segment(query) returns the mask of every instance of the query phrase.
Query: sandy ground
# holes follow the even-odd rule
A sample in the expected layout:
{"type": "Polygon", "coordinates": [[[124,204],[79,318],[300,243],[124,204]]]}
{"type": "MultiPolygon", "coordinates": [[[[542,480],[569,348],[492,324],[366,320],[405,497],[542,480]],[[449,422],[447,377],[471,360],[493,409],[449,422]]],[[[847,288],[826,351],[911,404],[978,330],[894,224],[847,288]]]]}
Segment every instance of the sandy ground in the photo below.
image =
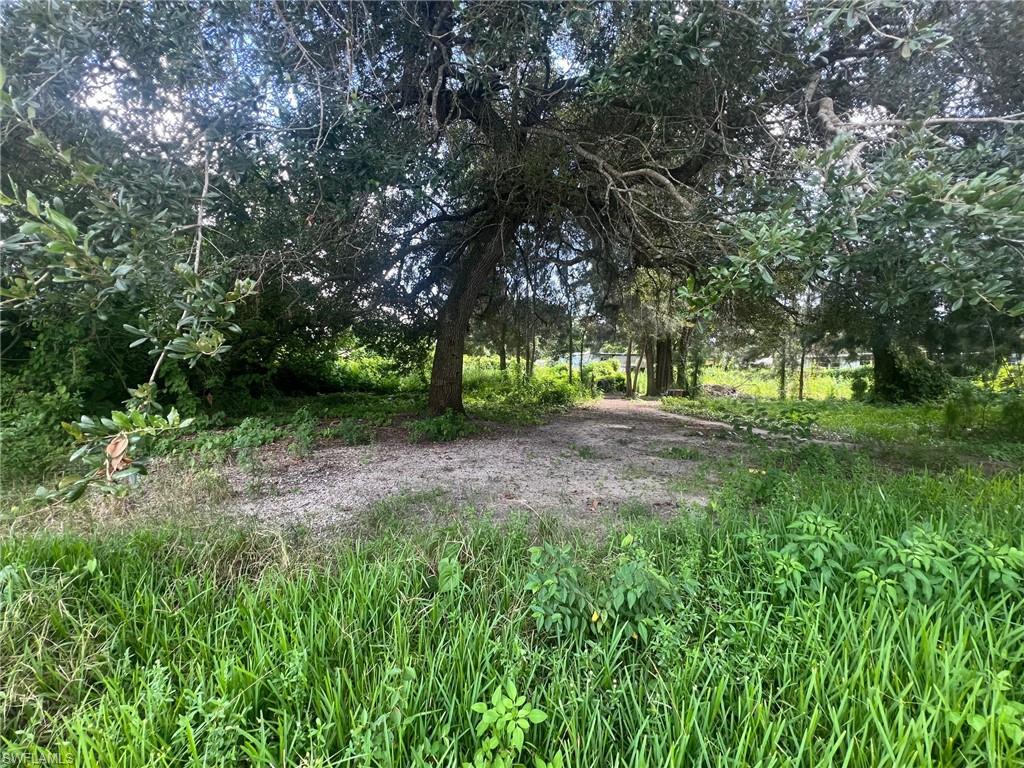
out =
{"type": "Polygon", "coordinates": [[[446,503],[455,508],[475,507],[502,516],[516,511],[534,515],[555,515],[587,528],[630,503],[642,503],[656,515],[669,516],[691,505],[703,505],[708,499],[701,493],[713,480],[714,458],[746,452],[746,445],[732,436],[727,426],[663,412],[655,402],[603,399],[560,415],[542,426],[513,428],[496,425],[482,433],[450,443],[410,444],[398,429],[388,432],[370,446],[348,446],[337,443],[322,445],[302,460],[290,457],[281,445],[272,446],[262,456],[262,470],[256,480],[237,470],[230,473],[235,513],[273,527],[303,526],[313,530],[360,524],[379,502],[404,498],[406,507],[429,499],[432,508],[446,503]],[[697,459],[683,460],[665,454],[672,447],[689,447],[700,453],[697,459]]]}

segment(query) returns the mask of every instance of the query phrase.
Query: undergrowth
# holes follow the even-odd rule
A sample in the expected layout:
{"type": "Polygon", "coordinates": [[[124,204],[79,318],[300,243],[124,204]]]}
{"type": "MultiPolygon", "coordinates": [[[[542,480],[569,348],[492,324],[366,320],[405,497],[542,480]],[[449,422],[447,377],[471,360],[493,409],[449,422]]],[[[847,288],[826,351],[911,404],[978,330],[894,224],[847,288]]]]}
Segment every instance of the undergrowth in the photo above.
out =
{"type": "Polygon", "coordinates": [[[1024,462],[1024,398],[1010,394],[987,395],[973,387],[965,390],[968,394],[956,394],[944,403],[884,405],[842,400],[806,401],[759,399],[746,399],[723,397],[692,399],[669,397],[663,399],[662,407],[671,412],[725,421],[741,431],[767,430],[775,435],[877,443],[911,449],[930,447],[957,454],[969,453],[1007,462],[1024,462]]]}
{"type": "Polygon", "coordinates": [[[0,751],[16,760],[40,760],[59,751],[80,766],[403,765],[659,766],[676,765],[1014,766],[1024,761],[1024,606],[1022,601],[1024,482],[1019,474],[889,474],[855,453],[805,446],[771,454],[731,475],[708,509],[662,524],[637,517],[604,539],[582,538],[546,522],[538,529],[519,522],[378,535],[355,543],[300,543],[220,526],[195,532],[176,524],[101,536],[28,533],[0,541],[0,751]]]}

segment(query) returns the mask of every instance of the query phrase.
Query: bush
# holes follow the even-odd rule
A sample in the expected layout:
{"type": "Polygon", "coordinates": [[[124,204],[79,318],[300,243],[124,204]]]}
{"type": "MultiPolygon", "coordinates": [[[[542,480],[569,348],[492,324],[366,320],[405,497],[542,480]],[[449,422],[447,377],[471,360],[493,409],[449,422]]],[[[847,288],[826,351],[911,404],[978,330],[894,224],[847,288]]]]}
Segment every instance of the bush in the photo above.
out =
{"type": "Polygon", "coordinates": [[[450,442],[471,432],[471,428],[464,415],[450,410],[440,416],[427,418],[414,421],[409,423],[409,434],[412,441],[450,442]]]}
{"type": "Polygon", "coordinates": [[[619,369],[618,359],[609,359],[588,364],[583,367],[585,379],[602,392],[626,392],[626,380],[625,373],[619,369]]]}
{"type": "Polygon", "coordinates": [[[372,439],[372,433],[368,426],[356,419],[346,418],[327,428],[321,433],[323,437],[338,439],[350,446],[368,444],[372,439]]]}
{"type": "Polygon", "coordinates": [[[852,379],[851,384],[851,389],[852,399],[862,401],[866,399],[868,394],[869,384],[868,380],[862,375],[852,379]]]}
{"type": "Polygon", "coordinates": [[[35,481],[65,463],[70,447],[68,436],[61,427],[62,422],[75,420],[81,415],[82,405],[81,398],[62,385],[58,385],[53,392],[46,393],[35,391],[20,393],[4,404],[0,440],[2,463],[0,467],[0,479],[5,488],[17,480],[35,481]]]}
{"type": "Polygon", "coordinates": [[[1009,364],[1005,364],[1000,367],[993,378],[992,383],[993,388],[997,391],[1004,392],[1014,392],[1018,394],[1024,395],[1024,363],[1019,363],[1014,365],[1009,364]]]}
{"type": "Polygon", "coordinates": [[[972,385],[965,385],[958,388],[954,393],[943,405],[943,426],[947,435],[953,435],[968,429],[973,429],[982,426],[986,410],[986,398],[983,392],[972,385]]]}
{"type": "Polygon", "coordinates": [[[951,375],[936,363],[928,359],[922,351],[915,349],[905,350],[893,349],[894,376],[880,381],[876,379],[874,397],[887,402],[910,402],[941,401],[954,387],[954,381],[951,375]]]}
{"type": "Polygon", "coordinates": [[[301,458],[307,456],[312,450],[316,435],[317,421],[313,416],[308,407],[302,407],[293,415],[291,423],[292,442],[289,447],[289,453],[296,457],[301,458]]]}
{"type": "Polygon", "coordinates": [[[968,431],[990,433],[995,436],[1013,440],[1024,438],[1024,397],[1013,392],[1001,393],[979,388],[971,384],[962,384],[944,404],[942,413],[944,430],[947,436],[956,436],[968,431]]]}
{"type": "Polygon", "coordinates": [[[1012,438],[1024,440],[1024,396],[1018,395],[1012,395],[1004,398],[999,418],[999,428],[1012,438]]]}
{"type": "Polygon", "coordinates": [[[247,469],[254,469],[258,464],[257,448],[273,442],[281,435],[280,431],[270,423],[258,417],[249,416],[245,419],[233,430],[229,433],[231,447],[235,449],[238,464],[247,469]]]}
{"type": "Polygon", "coordinates": [[[594,578],[574,563],[570,549],[564,546],[558,547],[548,544],[530,549],[532,571],[526,580],[526,588],[533,596],[530,607],[537,629],[559,636],[588,634],[598,636],[620,632],[626,636],[644,643],[648,642],[650,629],[657,615],[670,612],[677,596],[677,589],[660,571],[653,557],[631,534],[627,534],[613,551],[614,560],[606,566],[605,572],[594,578]]]}

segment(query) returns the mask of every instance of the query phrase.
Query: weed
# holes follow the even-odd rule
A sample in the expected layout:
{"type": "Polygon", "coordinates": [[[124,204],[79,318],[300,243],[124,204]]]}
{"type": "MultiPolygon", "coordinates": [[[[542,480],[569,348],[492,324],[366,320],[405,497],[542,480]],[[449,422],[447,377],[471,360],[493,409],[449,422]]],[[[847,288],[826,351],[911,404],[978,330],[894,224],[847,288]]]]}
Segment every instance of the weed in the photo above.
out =
{"type": "Polygon", "coordinates": [[[695,448],[688,446],[671,446],[658,451],[657,455],[662,458],[683,461],[694,461],[700,459],[701,455],[700,451],[695,448]]]}
{"type": "Polygon", "coordinates": [[[427,441],[436,442],[450,442],[471,433],[473,429],[463,414],[449,411],[439,416],[426,418],[410,422],[408,426],[410,438],[413,442],[427,441]]]}
{"type": "Polygon", "coordinates": [[[290,427],[291,431],[292,441],[289,447],[289,453],[298,458],[307,457],[312,450],[317,433],[317,422],[308,408],[304,407],[296,411],[292,418],[290,427]]]}
{"type": "Polygon", "coordinates": [[[343,419],[320,432],[322,437],[330,439],[338,439],[347,445],[351,446],[367,444],[372,441],[373,433],[367,425],[356,419],[343,419]]]}
{"type": "Polygon", "coordinates": [[[654,517],[654,513],[650,506],[638,500],[628,500],[619,505],[618,514],[622,519],[629,521],[634,521],[649,520],[654,517]]]}
{"type": "MultiPolygon", "coordinates": [[[[796,764],[825,768],[840,754],[849,768],[884,765],[1015,766],[1024,763],[1022,624],[1024,481],[1019,473],[894,473],[819,446],[800,446],[755,461],[771,479],[770,492],[756,494],[748,461],[738,467],[707,508],[668,522],[636,519],[604,541],[546,524],[537,532],[522,522],[380,532],[354,542],[292,541],[218,524],[193,530],[180,523],[96,533],[20,533],[0,539],[0,753],[17,764],[65,749],[82,766],[383,765],[558,765],[796,764]],[[531,723],[525,704],[548,717],[531,723]]],[[[436,513],[446,501],[421,498],[436,513]]],[[[396,501],[391,515],[408,512],[396,501]]]]}
{"type": "Polygon", "coordinates": [[[464,763],[464,768],[512,768],[525,745],[526,736],[531,727],[545,721],[548,714],[529,703],[525,696],[519,694],[516,685],[509,679],[503,688],[496,688],[489,702],[475,702],[471,709],[481,717],[476,729],[476,736],[483,739],[481,746],[476,750],[472,763],[464,763]]]}
{"type": "Polygon", "coordinates": [[[647,643],[650,621],[656,613],[671,607],[676,588],[659,572],[650,554],[628,533],[621,541],[611,571],[599,579],[583,579],[582,571],[573,564],[569,550],[548,545],[531,549],[531,564],[534,569],[525,585],[533,595],[531,610],[539,630],[551,630],[557,635],[585,632],[598,635],[618,631],[647,643]]]}

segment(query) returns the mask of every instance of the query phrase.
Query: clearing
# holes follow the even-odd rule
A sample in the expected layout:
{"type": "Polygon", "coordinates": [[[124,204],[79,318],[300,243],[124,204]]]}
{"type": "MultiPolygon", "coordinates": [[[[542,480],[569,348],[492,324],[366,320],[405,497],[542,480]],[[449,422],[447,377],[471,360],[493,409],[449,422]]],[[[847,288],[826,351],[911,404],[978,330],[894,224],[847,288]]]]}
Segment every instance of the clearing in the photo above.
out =
{"type": "Polygon", "coordinates": [[[664,412],[656,402],[607,397],[557,415],[541,426],[519,427],[492,425],[474,436],[447,443],[410,443],[402,429],[383,430],[372,445],[352,446],[336,443],[323,444],[303,460],[291,457],[280,443],[266,447],[262,454],[257,476],[235,468],[228,476],[236,496],[235,513],[273,527],[299,525],[315,530],[356,525],[376,503],[397,497],[431,500],[428,507],[436,510],[438,498],[448,500],[456,507],[486,508],[500,517],[517,512],[561,516],[567,523],[589,527],[625,505],[641,505],[660,517],[672,516],[681,506],[706,504],[705,490],[716,480],[716,462],[707,459],[738,458],[750,450],[725,424],[664,412]]]}

